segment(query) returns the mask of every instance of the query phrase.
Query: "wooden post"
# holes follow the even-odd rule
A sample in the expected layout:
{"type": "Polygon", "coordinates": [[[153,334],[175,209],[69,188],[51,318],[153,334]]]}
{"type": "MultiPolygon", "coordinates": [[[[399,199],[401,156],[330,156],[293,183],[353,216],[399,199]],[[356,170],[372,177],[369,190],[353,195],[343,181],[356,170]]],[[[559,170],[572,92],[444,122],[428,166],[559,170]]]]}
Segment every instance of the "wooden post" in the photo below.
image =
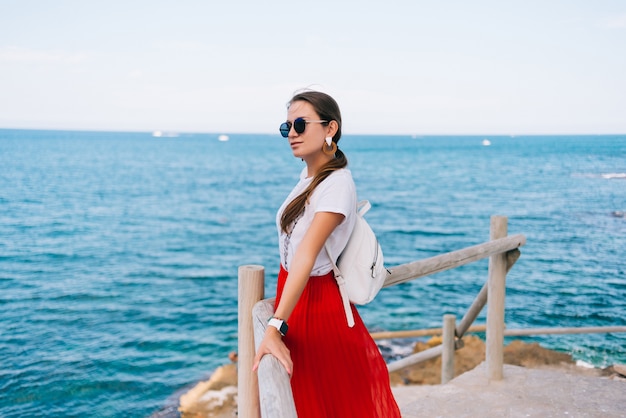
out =
{"type": "Polygon", "coordinates": [[[455,343],[455,329],[456,315],[446,314],[443,318],[442,349],[443,348],[442,354],[441,375],[441,383],[444,384],[448,382],[454,378],[454,365],[455,343]]]}
{"type": "MultiPolygon", "coordinates": [[[[503,376],[503,356],[504,334],[505,289],[507,261],[507,257],[506,253],[501,253],[490,256],[489,261],[488,284],[488,298],[486,348],[487,378],[490,380],[502,380],[503,376]]],[[[491,216],[490,239],[493,240],[507,236],[507,218],[502,216],[491,216]]]]}
{"type": "Polygon", "coordinates": [[[256,302],[264,298],[264,267],[257,265],[239,266],[238,275],[238,417],[254,418],[260,416],[258,381],[256,376],[252,371],[253,362],[255,353],[252,310],[256,302]]]}

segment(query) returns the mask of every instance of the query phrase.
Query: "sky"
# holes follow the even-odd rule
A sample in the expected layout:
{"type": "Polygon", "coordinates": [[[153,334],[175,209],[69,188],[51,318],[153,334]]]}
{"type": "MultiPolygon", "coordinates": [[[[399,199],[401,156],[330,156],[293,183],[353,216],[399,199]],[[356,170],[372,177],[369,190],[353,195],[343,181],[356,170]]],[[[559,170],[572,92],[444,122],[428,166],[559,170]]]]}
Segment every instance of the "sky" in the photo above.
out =
{"type": "Polygon", "coordinates": [[[0,128],[191,132],[200,133],[275,133],[286,116],[286,104],[296,90],[310,88],[327,92],[337,100],[342,110],[344,134],[437,135],[607,134],[626,133],[626,2],[621,0],[435,1],[410,0],[352,1],[125,0],[0,0],[0,128]]]}

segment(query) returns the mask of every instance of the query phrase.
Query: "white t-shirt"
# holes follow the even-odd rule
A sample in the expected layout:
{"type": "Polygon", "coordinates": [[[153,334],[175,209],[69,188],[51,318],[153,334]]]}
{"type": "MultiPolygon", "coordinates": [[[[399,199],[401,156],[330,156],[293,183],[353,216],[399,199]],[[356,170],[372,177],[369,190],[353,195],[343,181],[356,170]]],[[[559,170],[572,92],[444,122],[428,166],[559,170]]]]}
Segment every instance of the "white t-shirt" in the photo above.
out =
{"type": "MultiPolygon", "coordinates": [[[[318,185],[311,195],[303,213],[296,223],[290,236],[282,232],[280,226],[280,220],[285,207],[311,183],[312,177],[306,178],[307,171],[306,166],[300,175],[300,180],[278,210],[276,221],[279,238],[279,249],[282,266],[288,271],[297,248],[311,224],[316,212],[329,212],[343,214],[345,217],[341,224],[332,232],[328,240],[333,257],[337,258],[345,247],[355,224],[357,203],[356,188],[351,173],[348,169],[339,169],[330,174],[323,182],[318,185]]],[[[322,248],[315,261],[311,276],[323,275],[332,270],[331,262],[324,248],[322,248]]]]}

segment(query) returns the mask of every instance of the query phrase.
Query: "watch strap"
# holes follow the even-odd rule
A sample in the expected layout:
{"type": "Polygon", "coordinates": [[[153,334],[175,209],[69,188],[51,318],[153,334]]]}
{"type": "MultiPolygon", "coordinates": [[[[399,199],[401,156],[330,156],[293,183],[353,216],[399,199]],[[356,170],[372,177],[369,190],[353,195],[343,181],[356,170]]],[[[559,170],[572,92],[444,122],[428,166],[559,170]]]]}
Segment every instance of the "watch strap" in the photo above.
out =
{"type": "Polygon", "coordinates": [[[278,318],[272,317],[268,320],[268,325],[276,328],[282,336],[285,336],[287,332],[288,328],[288,327],[287,323],[283,320],[278,318]]]}

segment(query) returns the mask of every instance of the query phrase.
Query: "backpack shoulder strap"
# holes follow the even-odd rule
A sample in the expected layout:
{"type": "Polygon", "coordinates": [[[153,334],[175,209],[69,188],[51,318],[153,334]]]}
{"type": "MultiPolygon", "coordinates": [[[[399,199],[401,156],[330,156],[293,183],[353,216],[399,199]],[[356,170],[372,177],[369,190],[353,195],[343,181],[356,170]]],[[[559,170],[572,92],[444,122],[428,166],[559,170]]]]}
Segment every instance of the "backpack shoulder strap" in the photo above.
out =
{"type": "MultiPolygon", "coordinates": [[[[332,256],[328,242],[325,242],[325,249],[331,262],[335,278],[338,284],[343,303],[344,309],[349,327],[354,327],[354,319],[349,299],[345,285],[345,280],[341,272],[336,263],[336,259],[332,256]]],[[[366,200],[358,202],[357,209],[357,216],[363,217],[368,212],[371,207],[370,201],[366,200]]]]}

